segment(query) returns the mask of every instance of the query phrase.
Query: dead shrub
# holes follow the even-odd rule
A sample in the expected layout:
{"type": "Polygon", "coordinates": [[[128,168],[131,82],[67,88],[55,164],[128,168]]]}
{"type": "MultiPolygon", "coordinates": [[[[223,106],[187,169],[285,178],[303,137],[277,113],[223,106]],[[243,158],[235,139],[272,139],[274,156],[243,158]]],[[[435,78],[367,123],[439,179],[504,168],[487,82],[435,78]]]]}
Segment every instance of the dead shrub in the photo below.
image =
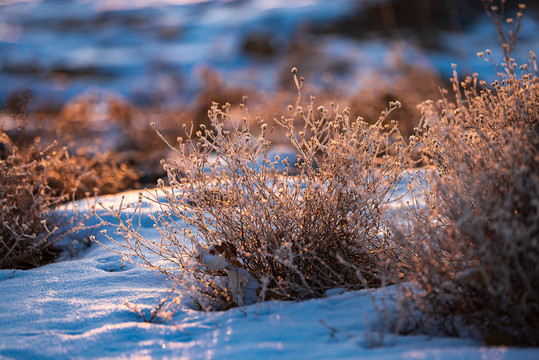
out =
{"type": "Polygon", "coordinates": [[[455,102],[443,100],[437,103],[427,102],[424,107],[425,123],[422,141],[429,158],[437,167],[420,178],[426,186],[423,198],[411,205],[412,228],[402,242],[411,252],[422,295],[412,294],[420,308],[437,327],[450,335],[462,335],[462,324],[468,325],[490,344],[513,344],[537,346],[539,342],[539,87],[535,54],[531,53],[530,65],[518,66],[510,56],[521,24],[522,12],[518,15],[507,38],[501,27],[501,16],[495,7],[487,7],[488,12],[497,26],[501,35],[504,61],[499,69],[500,79],[489,85],[477,79],[476,75],[459,80],[455,71],[452,79],[455,102]]]}
{"type": "Polygon", "coordinates": [[[402,172],[408,165],[409,149],[398,132],[397,123],[387,123],[386,117],[401,104],[393,101],[376,123],[370,126],[360,118],[352,120],[348,107],[342,111],[315,106],[314,97],[303,108],[300,90],[304,80],[297,78],[293,68],[294,77],[299,93],[296,103],[289,106],[289,114],[269,124],[258,118],[256,129],[252,130],[245,105],[239,122],[231,117],[229,104],[220,106],[215,102],[208,113],[212,127],[201,126],[200,130],[187,129],[186,139],[179,139],[179,147],[175,149],[177,160],[172,163],[164,163],[170,186],[165,188],[163,181],[154,194],[140,195],[138,204],[103,208],[117,220],[106,224],[115,226],[126,242],[106,236],[120,248],[111,249],[140,265],[155,270],[184,285],[203,308],[219,309],[273,298],[298,299],[323,296],[326,290],[337,287],[352,289],[379,286],[395,279],[393,270],[402,259],[389,239],[390,233],[385,223],[388,207],[402,179],[402,172]],[[144,238],[138,231],[143,211],[140,207],[144,198],[160,210],[150,215],[161,234],[160,240],[144,238]],[[272,155],[272,133],[275,126],[286,129],[286,136],[298,154],[295,158],[272,155]]]}
{"type": "Polygon", "coordinates": [[[124,190],[138,187],[138,174],[132,167],[125,163],[119,154],[107,153],[92,153],[84,149],[77,149],[73,155],[67,147],[63,147],[53,153],[53,157],[47,167],[42,168],[46,180],[46,184],[50,189],[52,195],[68,200],[73,198],[78,199],[90,196],[106,194],[114,194],[124,190]]]}
{"type": "Polygon", "coordinates": [[[43,145],[40,138],[35,138],[32,145],[15,145],[6,133],[0,132],[0,268],[27,268],[39,266],[54,260],[61,250],[55,243],[81,228],[81,224],[77,224],[75,215],[57,210],[58,206],[68,201],[98,194],[115,193],[135,185],[138,177],[134,170],[119,161],[119,157],[109,154],[91,154],[81,150],[72,155],[67,146],[61,147],[55,142],[43,145]]]}
{"type": "MultiPolygon", "coordinates": [[[[53,245],[71,232],[74,219],[62,214],[55,209],[64,199],[60,196],[53,195],[51,189],[47,184],[47,180],[43,169],[48,168],[49,160],[45,158],[37,159],[30,159],[19,153],[18,149],[9,139],[5,133],[1,133],[5,144],[9,144],[10,150],[8,156],[3,156],[0,161],[0,268],[27,268],[39,266],[52,261],[61,251],[53,245]]],[[[46,148],[41,151],[42,155],[48,152],[51,148],[46,148]]]]}

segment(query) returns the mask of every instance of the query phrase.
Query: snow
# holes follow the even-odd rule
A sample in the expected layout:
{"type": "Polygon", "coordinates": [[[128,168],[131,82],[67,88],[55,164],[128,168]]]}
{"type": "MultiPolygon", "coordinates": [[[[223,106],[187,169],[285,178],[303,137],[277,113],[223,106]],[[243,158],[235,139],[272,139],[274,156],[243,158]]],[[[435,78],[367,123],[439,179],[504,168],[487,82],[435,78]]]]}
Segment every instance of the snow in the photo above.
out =
{"type": "MultiPolygon", "coordinates": [[[[331,291],[328,297],[300,302],[271,301],[220,312],[206,312],[194,310],[192,301],[187,297],[182,298],[179,311],[173,316],[171,322],[145,323],[125,305],[126,301],[147,313],[167,294],[169,285],[152,272],[122,261],[119,256],[94,243],[73,258],[66,257],[54,263],[32,270],[0,270],[0,359],[130,358],[155,359],[356,359],[360,358],[377,359],[538,359],[539,348],[488,347],[473,340],[420,336],[398,336],[378,328],[381,323],[375,304],[380,306],[382,299],[392,314],[396,290],[393,286],[371,291],[331,291]]],[[[133,202],[139,198],[137,190],[100,198],[104,206],[118,205],[123,197],[124,201],[133,202]]],[[[142,220],[142,232],[146,237],[159,236],[149,218],[142,220]]],[[[77,205],[81,214],[89,211],[90,203],[82,202],[77,205]]],[[[91,231],[101,241],[110,245],[97,228],[91,231]]],[[[115,236],[111,228],[107,234],[115,236]]]]}

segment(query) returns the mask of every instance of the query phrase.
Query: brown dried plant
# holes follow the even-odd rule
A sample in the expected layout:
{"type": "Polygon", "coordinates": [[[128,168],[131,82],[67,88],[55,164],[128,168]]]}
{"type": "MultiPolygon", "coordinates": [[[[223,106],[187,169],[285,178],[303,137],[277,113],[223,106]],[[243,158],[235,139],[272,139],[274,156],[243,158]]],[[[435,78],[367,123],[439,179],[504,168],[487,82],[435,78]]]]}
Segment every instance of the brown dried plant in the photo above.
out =
{"type": "Polygon", "coordinates": [[[75,222],[76,218],[56,210],[57,206],[64,202],[64,198],[53,194],[43,170],[49,167],[52,161],[46,154],[52,151],[53,145],[40,149],[39,153],[21,154],[18,149],[5,134],[0,132],[7,150],[0,162],[0,268],[27,268],[39,266],[51,261],[59,254],[60,249],[54,247],[55,243],[74,231],[77,226],[75,222]]]}
{"type": "MultiPolygon", "coordinates": [[[[420,308],[436,326],[451,335],[462,335],[460,323],[471,325],[476,334],[491,344],[539,345],[539,86],[535,54],[531,53],[530,64],[518,67],[511,55],[521,23],[523,4],[517,16],[516,26],[506,37],[501,26],[500,9],[487,2],[488,12],[502,35],[502,47],[504,58],[499,75],[500,79],[489,85],[474,75],[460,82],[455,69],[452,80],[455,103],[444,99],[437,103],[429,102],[424,103],[424,124],[421,138],[428,160],[436,166],[436,170],[424,172],[420,179],[425,186],[422,198],[415,199],[410,208],[412,228],[401,243],[410,250],[422,295],[418,301],[420,308]]],[[[492,61],[490,51],[486,52],[487,59],[492,61]]]]}
{"type": "Polygon", "coordinates": [[[138,204],[127,204],[105,209],[116,220],[103,222],[116,227],[124,242],[107,235],[114,246],[109,248],[138,264],[164,274],[193,292],[196,301],[204,308],[219,309],[272,298],[299,299],[323,296],[326,290],[337,287],[352,289],[379,286],[393,280],[395,264],[402,261],[390,238],[390,232],[385,222],[388,208],[401,183],[403,170],[409,165],[410,148],[401,137],[396,123],[387,121],[388,115],[401,104],[392,102],[376,123],[370,126],[360,118],[351,120],[348,107],[342,111],[315,106],[313,96],[306,107],[301,106],[301,89],[304,79],[298,79],[293,68],[298,94],[297,102],[289,107],[289,115],[274,119],[273,125],[257,117],[258,127],[251,129],[246,105],[239,122],[231,118],[229,104],[220,106],[215,102],[208,113],[212,127],[186,131],[186,139],[179,139],[179,147],[175,149],[177,161],[164,164],[170,185],[165,187],[163,181],[154,194],[140,195],[138,204]],[[145,215],[141,205],[144,198],[159,209],[151,215],[161,235],[160,239],[145,238],[139,232],[141,218],[145,215]],[[283,158],[273,152],[271,137],[274,126],[283,127],[296,156],[283,158]],[[217,269],[208,264],[215,258],[226,261],[226,267],[217,269]],[[232,277],[237,275],[243,279],[240,299],[232,277]],[[247,300],[248,290],[256,297],[247,300]]]}
{"type": "Polygon", "coordinates": [[[103,153],[92,152],[87,149],[78,149],[74,151],[64,146],[53,152],[51,159],[47,166],[42,169],[48,186],[52,195],[63,198],[66,202],[72,199],[79,199],[90,196],[106,194],[114,194],[129,189],[137,187],[139,175],[131,166],[123,162],[120,154],[107,152],[103,153]]]}
{"type": "Polygon", "coordinates": [[[75,154],[71,154],[67,147],[60,147],[56,141],[44,145],[38,137],[31,145],[15,145],[5,132],[0,132],[0,268],[28,268],[43,265],[54,260],[62,249],[55,245],[61,240],[82,228],[78,221],[76,214],[69,211],[61,211],[57,208],[66,202],[96,194],[113,193],[120,191],[135,183],[137,175],[130,167],[118,161],[117,157],[109,154],[96,154],[91,156],[82,150],[75,154]]]}

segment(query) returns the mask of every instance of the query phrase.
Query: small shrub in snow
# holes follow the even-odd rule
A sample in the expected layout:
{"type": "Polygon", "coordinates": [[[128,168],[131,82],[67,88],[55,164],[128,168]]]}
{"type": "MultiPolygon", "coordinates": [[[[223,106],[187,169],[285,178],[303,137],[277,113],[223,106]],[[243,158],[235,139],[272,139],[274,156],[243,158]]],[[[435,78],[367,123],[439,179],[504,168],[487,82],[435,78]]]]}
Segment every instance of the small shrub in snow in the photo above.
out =
{"type": "Polygon", "coordinates": [[[0,268],[27,268],[39,266],[54,260],[60,251],[54,244],[79,228],[76,218],[54,209],[59,205],[74,198],[81,198],[90,194],[118,192],[134,182],[136,175],[132,169],[118,161],[114,155],[102,154],[88,155],[81,151],[75,155],[71,154],[66,147],[61,147],[54,143],[43,145],[38,137],[32,145],[23,146],[14,144],[5,132],[0,132],[0,268]]]}
{"type": "Polygon", "coordinates": [[[474,75],[460,82],[455,71],[452,79],[455,101],[442,100],[438,104],[426,103],[424,107],[426,125],[422,139],[426,153],[437,167],[437,171],[430,172],[424,179],[429,185],[425,190],[424,205],[412,206],[413,228],[404,245],[412,250],[420,286],[424,293],[420,303],[423,310],[450,334],[459,335],[458,322],[473,325],[487,341],[531,345],[539,345],[539,85],[535,55],[531,53],[530,64],[518,67],[511,55],[522,16],[519,12],[516,30],[506,39],[500,25],[500,17],[496,11],[490,13],[502,35],[504,59],[499,75],[501,79],[489,86],[474,75]]]}
{"type": "Polygon", "coordinates": [[[54,244],[68,233],[64,230],[59,229],[69,224],[70,220],[53,209],[64,200],[60,197],[53,195],[42,170],[47,167],[50,161],[46,156],[51,150],[50,148],[40,149],[36,146],[33,154],[20,154],[17,147],[10,140],[5,133],[0,132],[3,139],[4,149],[9,149],[0,160],[0,268],[26,268],[38,266],[51,261],[58,255],[59,250],[54,248],[54,244]]]}
{"type": "Polygon", "coordinates": [[[124,162],[119,154],[115,153],[92,153],[85,149],[79,149],[75,151],[70,151],[67,147],[63,147],[54,152],[54,156],[49,158],[48,166],[43,167],[43,172],[46,179],[46,184],[50,188],[53,195],[68,200],[72,198],[79,199],[92,195],[111,194],[117,193],[132,188],[137,187],[138,173],[129,165],[124,162]]]}
{"type": "Polygon", "coordinates": [[[158,241],[142,237],[137,231],[141,212],[140,204],[127,212],[125,206],[107,210],[119,220],[116,225],[125,242],[112,241],[122,247],[121,253],[139,264],[161,272],[195,291],[200,305],[221,308],[274,298],[297,299],[323,296],[326,290],[337,287],[352,289],[380,286],[386,281],[401,258],[389,238],[390,233],[385,223],[386,211],[408,165],[410,150],[401,137],[396,124],[387,120],[390,113],[401,105],[397,102],[392,103],[373,126],[363,122],[361,118],[351,120],[348,107],[341,112],[333,105],[331,110],[316,106],[313,96],[305,108],[301,106],[301,88],[303,80],[296,77],[294,68],[294,77],[299,93],[295,104],[289,106],[289,114],[269,124],[258,118],[256,131],[251,130],[246,106],[239,121],[232,119],[229,104],[220,107],[215,102],[208,113],[212,127],[187,131],[186,139],[179,139],[175,163],[164,163],[171,187],[161,186],[155,196],[147,197],[161,209],[153,215],[161,236],[158,241]],[[283,158],[273,153],[271,137],[274,125],[284,128],[290,144],[297,155],[283,158]]]}

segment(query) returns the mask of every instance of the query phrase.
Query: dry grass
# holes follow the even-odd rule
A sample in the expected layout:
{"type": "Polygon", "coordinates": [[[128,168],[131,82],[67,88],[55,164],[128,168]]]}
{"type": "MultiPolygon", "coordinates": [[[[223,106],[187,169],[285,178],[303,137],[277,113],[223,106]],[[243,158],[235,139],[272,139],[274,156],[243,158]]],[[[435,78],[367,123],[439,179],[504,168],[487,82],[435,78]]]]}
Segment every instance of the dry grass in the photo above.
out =
{"type": "MultiPolygon", "coordinates": [[[[0,268],[26,268],[38,266],[51,261],[58,255],[59,250],[53,245],[69,233],[65,228],[72,220],[55,211],[54,207],[62,202],[64,198],[53,195],[42,170],[47,167],[47,160],[39,161],[35,160],[29,161],[18,153],[18,149],[13,145],[4,133],[0,133],[4,141],[6,150],[0,161],[0,268]]],[[[42,149],[45,153],[50,149],[42,149]]]]}
{"type": "Polygon", "coordinates": [[[92,156],[82,152],[72,156],[66,147],[61,147],[54,143],[43,145],[38,137],[31,146],[19,147],[12,143],[6,133],[0,132],[1,141],[0,175],[0,268],[25,268],[39,266],[52,261],[61,250],[53,245],[66,236],[78,230],[80,226],[72,215],[64,215],[54,208],[66,202],[96,194],[115,193],[134,183],[137,177],[132,169],[118,162],[115,157],[109,154],[96,154],[92,156]]]}
{"type": "Polygon", "coordinates": [[[403,243],[411,252],[419,284],[424,293],[418,301],[420,308],[436,326],[451,335],[462,335],[459,323],[470,325],[477,335],[492,344],[538,345],[539,331],[539,85],[535,55],[531,53],[530,65],[518,66],[510,56],[521,24],[522,14],[518,14],[508,37],[502,32],[499,8],[486,8],[502,35],[504,62],[499,69],[500,80],[488,85],[474,76],[460,81],[455,70],[452,81],[456,102],[442,100],[438,103],[428,102],[424,105],[425,125],[421,140],[425,147],[426,154],[438,170],[429,172],[421,179],[427,186],[424,190],[424,196],[410,207],[412,227],[403,243]]]}
{"type": "Polygon", "coordinates": [[[119,221],[114,225],[126,241],[122,242],[109,238],[123,249],[119,253],[139,264],[161,272],[195,292],[195,297],[202,307],[218,309],[271,298],[296,299],[323,296],[326,290],[337,287],[352,289],[379,286],[395,279],[391,266],[401,261],[390,241],[385,218],[390,199],[397,190],[402,171],[408,167],[410,149],[399,134],[396,123],[387,123],[386,117],[401,104],[393,102],[374,125],[350,118],[349,110],[316,108],[314,96],[305,108],[301,106],[301,81],[293,72],[299,94],[296,103],[289,106],[289,114],[268,124],[259,118],[256,131],[251,130],[246,106],[239,121],[231,118],[228,103],[220,107],[215,102],[209,113],[211,127],[187,131],[187,139],[180,139],[176,162],[165,164],[171,188],[160,186],[161,197],[147,197],[161,209],[154,219],[161,234],[160,240],[146,239],[137,232],[142,198],[132,214],[125,221],[125,206],[106,210],[119,221]],[[290,143],[298,154],[295,158],[281,158],[272,152],[271,134],[274,126],[285,128],[290,143]],[[159,260],[152,260],[151,254],[156,254],[159,260]]]}
{"type": "Polygon", "coordinates": [[[26,130],[28,119],[25,111],[31,99],[31,92],[27,91],[12,107],[11,115],[18,127],[17,135],[10,138],[6,132],[0,131],[0,268],[29,268],[43,265],[54,260],[63,249],[58,246],[59,241],[81,229],[77,214],[58,210],[58,206],[66,202],[96,194],[115,193],[135,184],[139,176],[133,169],[120,161],[119,156],[86,151],[80,148],[76,151],[66,146],[61,146],[55,141],[45,141],[26,130]]]}
{"type": "Polygon", "coordinates": [[[85,197],[106,194],[114,194],[124,190],[134,188],[138,186],[138,174],[133,168],[122,161],[122,157],[118,154],[106,153],[91,153],[82,149],[78,149],[75,154],[71,154],[66,146],[54,152],[54,158],[43,170],[46,181],[46,185],[50,188],[52,195],[68,200],[73,198],[80,199],[85,197]]]}

